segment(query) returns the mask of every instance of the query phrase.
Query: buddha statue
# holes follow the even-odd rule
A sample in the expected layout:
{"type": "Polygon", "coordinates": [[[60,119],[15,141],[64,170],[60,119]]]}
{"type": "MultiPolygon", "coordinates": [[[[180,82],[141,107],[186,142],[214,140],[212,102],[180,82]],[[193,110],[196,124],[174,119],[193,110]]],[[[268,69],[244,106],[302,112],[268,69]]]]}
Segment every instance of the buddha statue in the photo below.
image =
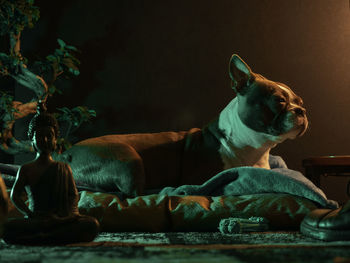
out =
{"type": "Polygon", "coordinates": [[[95,238],[99,230],[99,223],[94,217],[79,214],[78,207],[79,196],[70,166],[65,163],[53,160],[52,154],[56,147],[57,139],[59,135],[59,130],[57,121],[54,116],[47,112],[44,104],[40,103],[38,107],[37,113],[30,122],[28,132],[28,136],[36,153],[36,158],[32,161],[21,166],[17,173],[16,179],[11,191],[10,197],[14,205],[24,216],[23,218],[8,219],[4,226],[3,238],[7,243],[16,244],[63,244],[81,242],[90,242],[95,238]],[[24,192],[28,193],[27,194],[29,205],[28,207],[22,197],[24,192]]]}

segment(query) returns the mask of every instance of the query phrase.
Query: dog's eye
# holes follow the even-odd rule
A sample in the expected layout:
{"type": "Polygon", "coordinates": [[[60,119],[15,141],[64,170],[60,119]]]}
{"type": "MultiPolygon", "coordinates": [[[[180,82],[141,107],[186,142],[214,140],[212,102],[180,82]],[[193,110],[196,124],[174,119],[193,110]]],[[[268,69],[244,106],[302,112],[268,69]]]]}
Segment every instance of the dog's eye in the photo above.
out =
{"type": "Polygon", "coordinates": [[[285,103],[286,101],[286,99],[282,97],[278,97],[276,98],[277,102],[281,103],[285,103]]]}

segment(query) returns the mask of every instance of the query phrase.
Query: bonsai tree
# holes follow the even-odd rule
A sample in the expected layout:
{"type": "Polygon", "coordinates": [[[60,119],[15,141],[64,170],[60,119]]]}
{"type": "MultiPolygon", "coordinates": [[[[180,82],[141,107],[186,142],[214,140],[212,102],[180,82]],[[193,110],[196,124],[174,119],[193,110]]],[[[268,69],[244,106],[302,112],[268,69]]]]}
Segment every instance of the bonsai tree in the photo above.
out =
{"type": "MultiPolygon", "coordinates": [[[[22,141],[16,139],[13,134],[13,128],[15,121],[31,114],[35,113],[39,101],[45,102],[56,93],[61,93],[63,92],[54,85],[57,79],[64,77],[76,76],[80,74],[78,67],[80,63],[75,54],[79,51],[73,46],[67,45],[63,40],[58,39],[58,48],[54,50],[53,54],[48,55],[44,60],[31,63],[21,54],[21,32],[26,28],[32,28],[39,18],[40,13],[38,7],[34,6],[34,0],[0,0],[0,38],[7,38],[8,44],[8,53],[0,53],[0,75],[4,77],[9,77],[15,80],[18,84],[30,89],[33,93],[33,98],[25,102],[15,101],[13,96],[4,91],[0,91],[0,149],[5,152],[11,154],[16,154],[26,152],[33,152],[30,142],[26,140],[22,141]]],[[[70,146],[68,137],[73,132],[84,122],[95,116],[95,111],[82,106],[79,106],[72,109],[64,108],[58,108],[55,114],[58,121],[68,123],[66,131],[63,132],[64,137],[58,141],[61,151],[70,146]]]]}

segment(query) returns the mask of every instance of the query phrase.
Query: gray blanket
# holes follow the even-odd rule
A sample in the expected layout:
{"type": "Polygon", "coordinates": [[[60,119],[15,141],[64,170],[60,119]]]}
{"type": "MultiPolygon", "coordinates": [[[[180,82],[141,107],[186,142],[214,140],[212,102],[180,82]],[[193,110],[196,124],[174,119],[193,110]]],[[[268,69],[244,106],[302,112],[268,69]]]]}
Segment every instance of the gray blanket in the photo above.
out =
{"type": "Polygon", "coordinates": [[[183,185],[177,188],[171,187],[167,187],[161,190],[160,194],[175,195],[203,195],[207,196],[234,195],[242,195],[262,193],[286,193],[306,198],[313,201],[326,208],[338,208],[338,203],[332,200],[328,200],[323,191],[316,186],[300,172],[288,169],[283,160],[277,156],[270,156],[270,162],[271,170],[261,168],[247,167],[242,167],[232,168],[221,172],[206,182],[201,185],[183,185]]]}

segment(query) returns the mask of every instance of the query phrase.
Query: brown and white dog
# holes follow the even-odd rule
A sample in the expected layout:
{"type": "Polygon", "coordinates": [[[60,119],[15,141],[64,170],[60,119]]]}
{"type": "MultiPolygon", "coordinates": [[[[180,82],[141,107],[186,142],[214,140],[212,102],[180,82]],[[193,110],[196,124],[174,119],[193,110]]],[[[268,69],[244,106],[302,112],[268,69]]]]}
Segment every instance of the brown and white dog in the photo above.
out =
{"type": "Polygon", "coordinates": [[[229,70],[233,88],[237,95],[221,112],[217,118],[202,129],[194,128],[189,131],[118,135],[109,135],[85,140],[78,143],[56,159],[70,163],[75,179],[97,189],[105,191],[120,191],[129,196],[141,195],[145,189],[158,189],[167,186],[177,186],[185,184],[201,184],[223,170],[234,167],[248,166],[270,169],[268,160],[270,149],[287,139],[293,139],[302,135],[306,131],[308,123],[302,99],[298,96],[286,85],[269,80],[258,74],[252,72],[248,65],[236,54],[231,57],[229,70]]]}

